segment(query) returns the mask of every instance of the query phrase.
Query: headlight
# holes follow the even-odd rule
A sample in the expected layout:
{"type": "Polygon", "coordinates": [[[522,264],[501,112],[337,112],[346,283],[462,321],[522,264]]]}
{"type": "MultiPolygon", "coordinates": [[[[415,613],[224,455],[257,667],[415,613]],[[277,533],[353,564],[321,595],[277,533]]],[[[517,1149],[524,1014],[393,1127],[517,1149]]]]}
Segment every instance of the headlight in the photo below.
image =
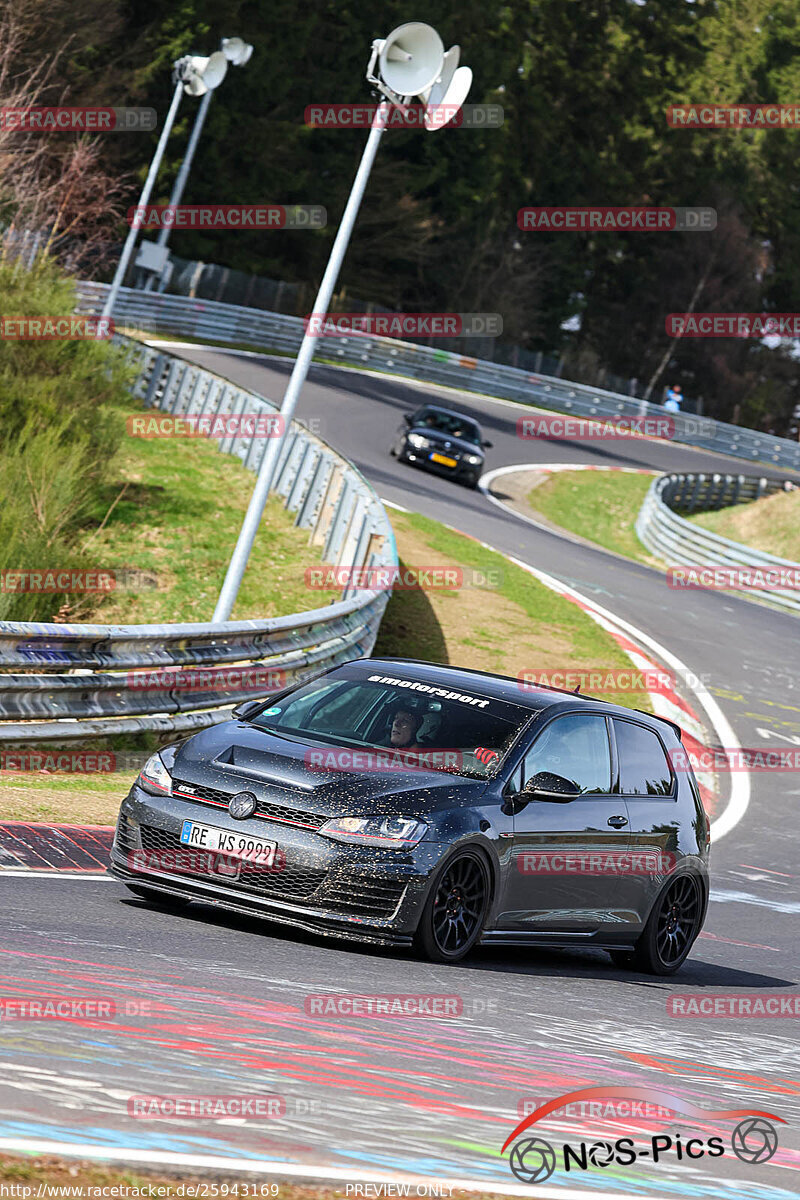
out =
{"type": "Polygon", "coordinates": [[[428,447],[430,445],[430,441],[428,438],[418,434],[410,433],[407,437],[408,444],[416,448],[420,449],[428,447]]]}
{"type": "Polygon", "coordinates": [[[424,822],[400,817],[370,818],[342,817],[329,820],[317,831],[322,835],[336,840],[402,849],[415,845],[422,839],[428,828],[424,822]]]}
{"type": "Polygon", "coordinates": [[[479,465],[482,461],[481,457],[476,455],[466,455],[465,460],[468,464],[473,465],[479,465]]]}
{"type": "Polygon", "coordinates": [[[143,790],[152,794],[172,795],[172,778],[159,753],[154,753],[149,759],[141,771],[137,782],[143,790]]]}

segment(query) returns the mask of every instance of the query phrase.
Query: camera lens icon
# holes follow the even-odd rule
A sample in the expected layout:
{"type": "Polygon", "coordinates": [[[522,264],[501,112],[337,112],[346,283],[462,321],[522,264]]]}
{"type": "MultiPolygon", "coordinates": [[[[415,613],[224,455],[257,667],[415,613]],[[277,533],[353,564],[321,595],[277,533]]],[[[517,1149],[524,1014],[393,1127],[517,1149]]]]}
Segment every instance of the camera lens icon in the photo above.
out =
{"type": "Polygon", "coordinates": [[[751,1117],[743,1120],[736,1126],[731,1137],[731,1145],[736,1156],[744,1162],[763,1163],[772,1158],[778,1147],[777,1132],[772,1124],[763,1118],[751,1117]]]}
{"type": "Polygon", "coordinates": [[[513,1173],[521,1182],[529,1184],[543,1182],[551,1176],[556,1166],[556,1153],[551,1144],[541,1138],[532,1138],[516,1143],[510,1154],[510,1166],[513,1173]]]}

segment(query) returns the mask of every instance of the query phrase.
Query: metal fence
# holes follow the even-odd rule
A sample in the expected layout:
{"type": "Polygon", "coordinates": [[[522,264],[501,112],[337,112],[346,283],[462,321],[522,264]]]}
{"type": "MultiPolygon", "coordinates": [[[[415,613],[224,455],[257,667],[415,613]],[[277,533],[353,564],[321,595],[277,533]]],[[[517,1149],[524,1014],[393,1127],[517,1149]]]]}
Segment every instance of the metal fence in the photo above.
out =
{"type": "MultiPolygon", "coordinates": [[[[641,542],[656,556],[675,567],[728,567],[775,573],[788,569],[796,579],[800,573],[800,565],[732,541],[681,517],[675,510],[690,511],[710,510],[746,502],[783,490],[784,482],[738,475],[672,474],[653,480],[636,521],[636,532],[641,542]]],[[[726,589],[765,600],[789,612],[800,613],[800,586],[778,587],[772,588],[732,588],[726,589]]]]}
{"type": "MultiPolygon", "coordinates": [[[[349,589],[334,604],[278,618],[202,623],[121,626],[0,622],[0,744],[63,741],[142,731],[180,731],[205,727],[227,717],[231,705],[304,679],[340,662],[371,654],[390,591],[349,589]]],[[[352,464],[297,421],[287,433],[272,488],[327,563],[394,570],[398,565],[396,544],[388,516],[376,493],[352,464]]],[[[139,369],[133,392],[146,405],[174,415],[219,416],[276,413],[276,405],[212,373],[126,338],[116,338],[139,369]]],[[[257,471],[268,442],[262,437],[238,435],[220,440],[220,450],[238,456],[248,468],[257,471]]]]}
{"type": "MultiPolygon", "coordinates": [[[[744,459],[800,471],[800,443],[686,413],[667,414],[662,406],[628,396],[445,351],[385,338],[366,336],[321,336],[317,359],[348,364],[409,378],[447,385],[462,391],[499,396],[527,405],[535,405],[573,416],[599,419],[644,418],[669,422],[669,435],[676,441],[744,459]]],[[[157,333],[190,337],[202,341],[259,347],[295,355],[304,332],[304,319],[207,300],[138,291],[128,288],[121,289],[115,313],[117,323],[157,333]]],[[[108,285],[91,282],[78,283],[78,312],[100,313],[108,285]]]]}

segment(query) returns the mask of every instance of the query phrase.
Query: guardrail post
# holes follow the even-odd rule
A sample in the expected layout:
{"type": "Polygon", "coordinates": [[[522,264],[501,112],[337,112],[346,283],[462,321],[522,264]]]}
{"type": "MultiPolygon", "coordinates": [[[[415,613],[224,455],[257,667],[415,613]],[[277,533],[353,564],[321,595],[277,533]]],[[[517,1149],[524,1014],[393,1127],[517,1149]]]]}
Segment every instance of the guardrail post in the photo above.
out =
{"type": "Polygon", "coordinates": [[[323,550],[323,559],[327,561],[335,561],[345,537],[354,508],[354,487],[350,480],[345,477],[341,490],[337,499],[335,512],[323,550]]]}
{"type": "Polygon", "coordinates": [[[301,527],[314,527],[325,496],[330,478],[333,473],[335,465],[332,455],[323,450],[316,464],[308,490],[298,512],[296,524],[301,527]]]}

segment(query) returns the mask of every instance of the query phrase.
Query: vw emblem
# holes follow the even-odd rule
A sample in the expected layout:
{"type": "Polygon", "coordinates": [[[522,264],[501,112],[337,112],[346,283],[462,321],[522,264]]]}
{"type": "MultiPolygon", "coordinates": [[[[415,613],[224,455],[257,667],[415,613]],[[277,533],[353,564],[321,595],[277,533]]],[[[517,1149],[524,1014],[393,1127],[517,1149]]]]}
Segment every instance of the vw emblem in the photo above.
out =
{"type": "Polygon", "coordinates": [[[248,792],[241,792],[232,797],[228,806],[229,813],[231,817],[237,820],[242,820],[251,816],[255,811],[257,804],[257,800],[256,796],[248,792]]]}

